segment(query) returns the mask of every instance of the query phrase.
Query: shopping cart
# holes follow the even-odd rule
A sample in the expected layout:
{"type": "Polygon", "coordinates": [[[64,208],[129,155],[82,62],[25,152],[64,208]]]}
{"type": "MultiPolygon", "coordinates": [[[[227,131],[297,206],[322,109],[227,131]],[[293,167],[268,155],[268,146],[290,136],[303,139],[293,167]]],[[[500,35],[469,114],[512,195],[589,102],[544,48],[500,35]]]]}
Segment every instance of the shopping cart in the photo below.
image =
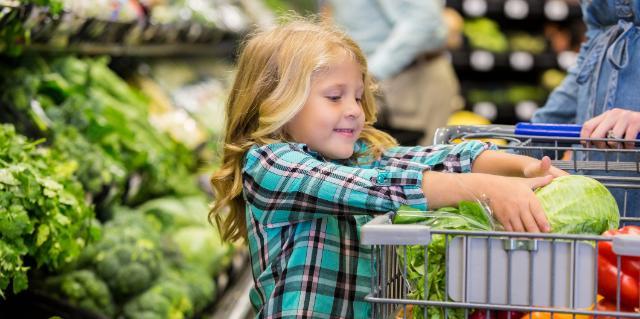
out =
{"type": "MultiPolygon", "coordinates": [[[[630,236],[604,236],[446,230],[435,230],[423,225],[392,225],[390,213],[375,218],[361,229],[361,242],[372,247],[371,280],[372,291],[365,299],[372,304],[372,318],[405,318],[438,316],[443,319],[469,317],[488,319],[497,314],[493,310],[504,311],[498,318],[517,319],[511,312],[541,312],[551,319],[615,318],[640,318],[640,312],[624,310],[621,304],[620,273],[618,270],[615,309],[601,310],[595,308],[598,298],[598,268],[599,242],[611,242],[617,258],[618,269],[621,269],[621,256],[640,256],[640,240],[630,236]],[[412,273],[428,274],[429,258],[443,258],[430,252],[428,246],[435,239],[444,240],[444,278],[430,278],[426,275],[418,281],[409,278],[412,273]],[[418,285],[423,285],[424,297],[429,295],[430,280],[445,280],[444,299],[431,301],[428,297],[417,300],[412,296],[418,285]],[[424,269],[408,269],[406,260],[417,252],[424,258],[424,269]]],[[[640,150],[619,148],[603,149],[592,146],[597,142],[605,142],[613,148],[624,140],[612,139],[579,139],[579,128],[568,126],[531,127],[526,124],[517,127],[500,125],[482,126],[457,126],[438,129],[434,143],[441,144],[473,139],[497,139],[507,141],[498,147],[509,152],[537,157],[551,156],[553,165],[576,174],[586,174],[600,181],[611,190],[617,189],[625,194],[618,203],[621,211],[621,226],[640,224],[640,218],[628,216],[627,205],[632,198],[630,191],[640,189],[640,150]]]]}

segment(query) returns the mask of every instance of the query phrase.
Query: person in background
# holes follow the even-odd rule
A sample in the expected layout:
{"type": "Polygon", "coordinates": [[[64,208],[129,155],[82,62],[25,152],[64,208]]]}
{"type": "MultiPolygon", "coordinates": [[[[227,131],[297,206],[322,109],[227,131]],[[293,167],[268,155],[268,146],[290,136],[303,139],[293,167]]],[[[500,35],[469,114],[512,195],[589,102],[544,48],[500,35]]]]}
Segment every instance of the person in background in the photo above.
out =
{"type": "MultiPolygon", "coordinates": [[[[587,27],[586,39],[581,48],[576,65],[571,68],[562,84],[552,92],[544,107],[535,113],[532,122],[543,123],[575,123],[584,125],[581,132],[581,138],[616,138],[629,140],[622,144],[610,142],[594,142],[595,146],[601,148],[634,148],[633,142],[640,131],[640,91],[637,86],[640,81],[640,34],[638,27],[640,23],[640,0],[615,1],[611,0],[590,0],[581,2],[584,21],[587,27]]],[[[619,189],[612,192],[618,201],[622,215],[640,217],[640,191],[631,191],[625,196],[625,190],[619,189]]],[[[634,154],[612,160],[636,162],[640,159],[634,154]]],[[[589,161],[604,161],[603,152],[590,154],[589,161]]],[[[580,160],[586,160],[586,152],[579,152],[580,160]]],[[[637,172],[617,174],[640,176],[637,172]]],[[[598,174],[615,174],[610,172],[594,172],[598,174]]]]}
{"type": "Polygon", "coordinates": [[[366,59],[357,44],[343,33],[331,26],[296,20],[270,30],[257,33],[247,41],[239,58],[237,75],[226,106],[226,122],[222,163],[211,179],[216,199],[209,216],[218,226],[225,240],[247,239],[255,285],[249,295],[259,318],[370,318],[370,304],[363,299],[371,289],[371,248],[359,243],[361,227],[375,215],[397,210],[403,204],[422,210],[456,205],[463,200],[486,199],[498,221],[508,230],[537,232],[551,229],[533,190],[566,173],[552,166],[548,157],[542,160],[496,151],[494,146],[475,141],[452,145],[401,147],[387,134],[374,128],[376,109],[366,59]]]}
{"type": "Polygon", "coordinates": [[[461,32],[462,26],[461,18],[451,11],[447,15],[448,19],[443,15],[444,1],[438,0],[353,0],[349,1],[329,0],[330,14],[334,22],[342,28],[361,46],[369,61],[370,72],[380,84],[381,93],[380,102],[382,128],[390,128],[392,132],[399,130],[418,132],[419,139],[409,139],[406,144],[432,145],[435,130],[446,125],[448,117],[464,105],[459,93],[459,83],[450,61],[444,54],[447,43],[457,44],[459,38],[455,36],[461,32]],[[449,28],[447,22],[452,23],[449,28]]]}

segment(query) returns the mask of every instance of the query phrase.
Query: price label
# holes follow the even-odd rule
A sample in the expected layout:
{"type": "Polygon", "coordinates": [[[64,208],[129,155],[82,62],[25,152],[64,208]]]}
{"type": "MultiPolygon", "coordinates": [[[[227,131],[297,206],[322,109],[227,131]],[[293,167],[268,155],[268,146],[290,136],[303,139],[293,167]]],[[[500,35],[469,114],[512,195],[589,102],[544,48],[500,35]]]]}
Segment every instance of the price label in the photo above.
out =
{"type": "Polygon", "coordinates": [[[507,0],[504,4],[504,10],[505,14],[508,18],[520,20],[526,18],[529,13],[529,7],[528,3],[524,0],[507,0]]]}
{"type": "Polygon", "coordinates": [[[466,15],[476,17],[485,15],[485,14],[487,10],[487,4],[486,0],[465,0],[463,3],[463,10],[466,15]]]}
{"type": "Polygon", "coordinates": [[[480,71],[488,71],[493,69],[495,63],[495,59],[493,54],[489,52],[485,51],[473,51],[470,56],[470,64],[473,69],[480,71]]]}
{"type": "Polygon", "coordinates": [[[567,70],[575,64],[577,60],[577,53],[570,51],[564,51],[559,54],[558,53],[557,61],[558,59],[558,64],[562,69],[567,70]]]}
{"type": "Polygon", "coordinates": [[[497,107],[494,103],[490,102],[477,102],[473,107],[473,112],[488,119],[488,120],[492,121],[496,119],[498,114],[498,110],[497,107]]]}
{"type": "Polygon", "coordinates": [[[515,109],[515,113],[518,119],[524,121],[530,121],[533,116],[533,115],[539,107],[538,104],[532,101],[526,100],[527,101],[522,101],[516,104],[515,109]]]}
{"type": "Polygon", "coordinates": [[[511,67],[518,71],[528,71],[532,69],[534,65],[534,59],[533,55],[527,52],[512,52],[509,58],[511,67]]]}
{"type": "Polygon", "coordinates": [[[569,13],[569,8],[568,4],[564,1],[560,0],[548,0],[545,4],[544,8],[544,12],[547,18],[553,21],[560,21],[564,20],[568,17],[569,13]]]}

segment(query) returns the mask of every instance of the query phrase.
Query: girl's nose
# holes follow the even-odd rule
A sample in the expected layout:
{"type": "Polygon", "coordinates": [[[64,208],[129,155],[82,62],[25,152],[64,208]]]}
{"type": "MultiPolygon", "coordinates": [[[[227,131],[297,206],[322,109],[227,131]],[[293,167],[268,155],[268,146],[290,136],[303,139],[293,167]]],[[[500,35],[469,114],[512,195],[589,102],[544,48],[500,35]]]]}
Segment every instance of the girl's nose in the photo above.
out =
{"type": "Polygon", "coordinates": [[[360,104],[356,101],[354,100],[353,102],[349,103],[345,112],[346,117],[351,118],[357,118],[363,114],[362,108],[360,104]]]}

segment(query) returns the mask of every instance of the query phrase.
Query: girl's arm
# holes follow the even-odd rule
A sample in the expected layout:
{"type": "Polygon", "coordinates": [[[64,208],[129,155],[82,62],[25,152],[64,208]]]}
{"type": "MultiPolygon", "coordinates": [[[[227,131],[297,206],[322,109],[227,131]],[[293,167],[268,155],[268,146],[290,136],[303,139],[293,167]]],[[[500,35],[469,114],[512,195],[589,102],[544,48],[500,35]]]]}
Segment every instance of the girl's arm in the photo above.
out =
{"type": "Polygon", "coordinates": [[[253,148],[248,152],[243,170],[243,194],[251,212],[257,220],[268,227],[283,225],[330,216],[346,216],[350,215],[383,213],[396,210],[403,204],[423,210],[428,209],[422,189],[422,171],[392,167],[376,168],[363,168],[341,165],[320,160],[302,144],[279,143],[253,148]]]}
{"type": "Polygon", "coordinates": [[[476,159],[472,168],[472,172],[506,176],[523,177],[535,177],[549,175],[557,177],[569,174],[564,171],[559,169],[551,165],[550,159],[546,156],[541,160],[526,156],[513,154],[492,150],[488,150],[479,155],[476,159]]]}

